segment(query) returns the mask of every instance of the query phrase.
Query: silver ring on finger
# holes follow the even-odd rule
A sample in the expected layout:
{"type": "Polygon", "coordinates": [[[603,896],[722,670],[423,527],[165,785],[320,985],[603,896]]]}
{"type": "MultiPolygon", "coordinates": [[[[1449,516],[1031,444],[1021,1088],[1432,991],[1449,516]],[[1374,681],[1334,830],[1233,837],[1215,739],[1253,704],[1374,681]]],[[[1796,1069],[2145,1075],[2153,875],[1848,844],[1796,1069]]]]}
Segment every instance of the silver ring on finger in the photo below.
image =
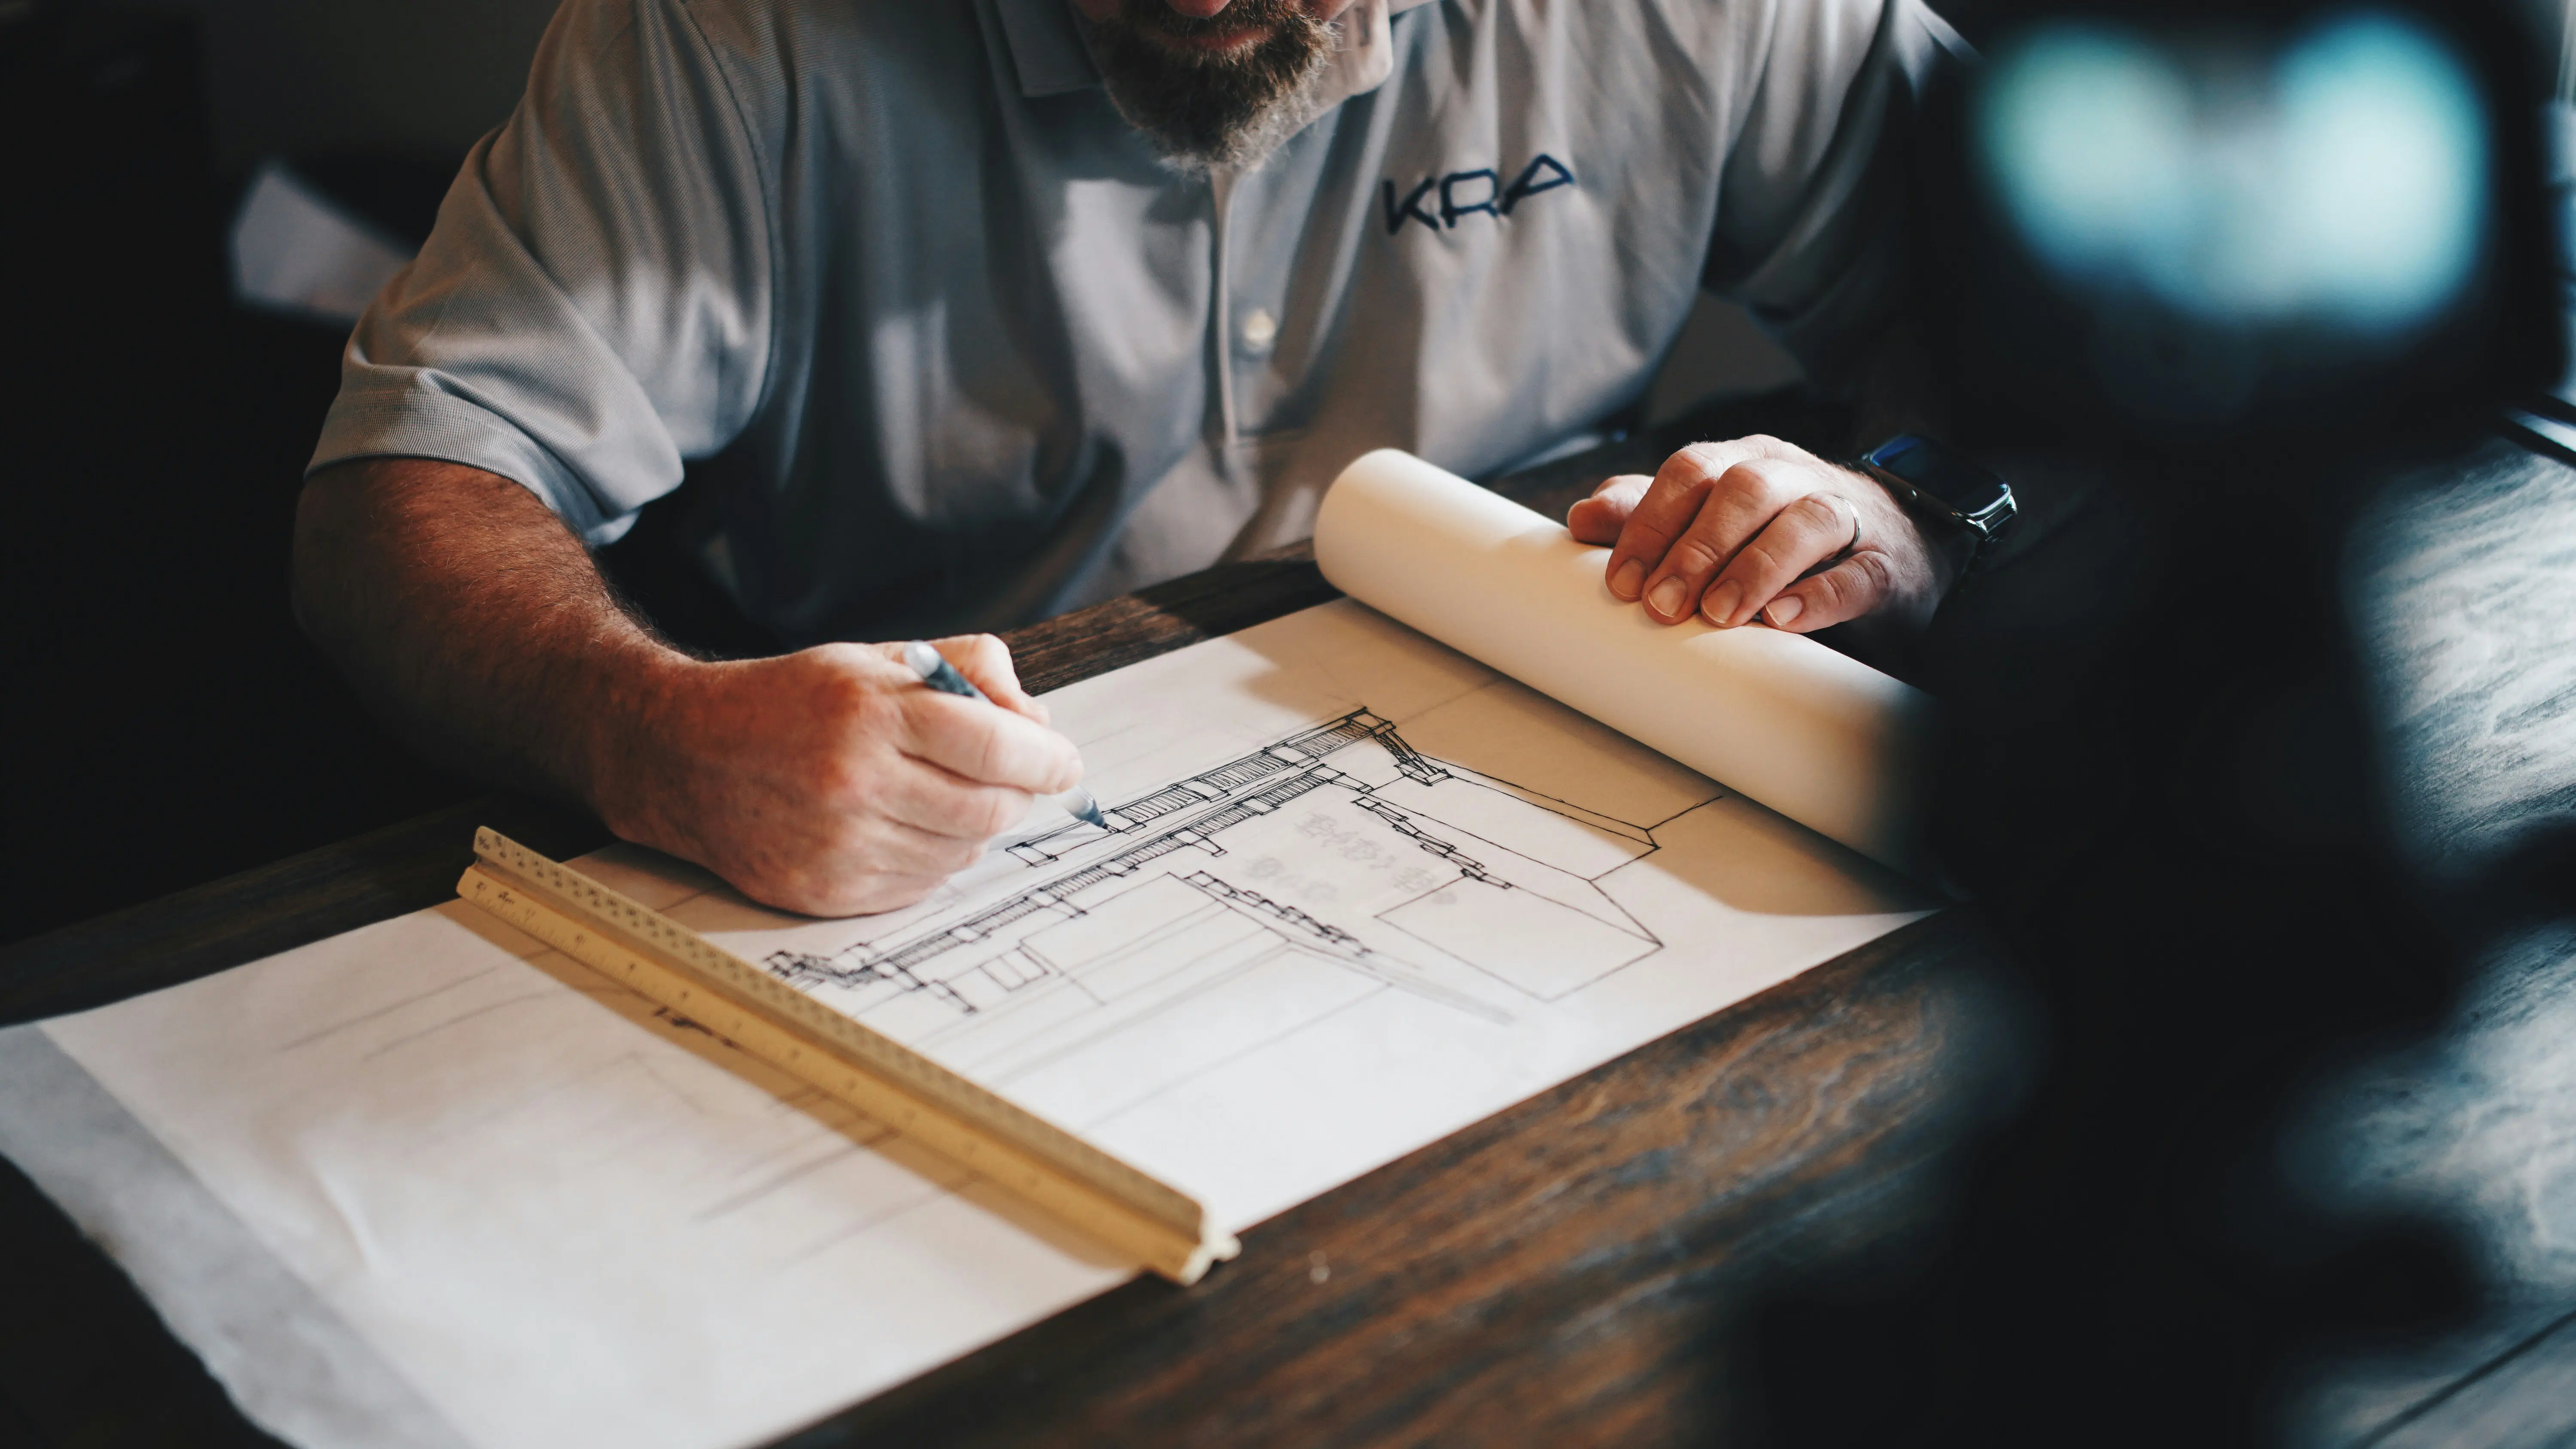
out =
{"type": "Polygon", "coordinates": [[[1849,540],[1829,559],[1829,564],[1838,564],[1852,557],[1858,550],[1861,544],[1861,512],[1852,501],[1839,495],[1829,495],[1835,506],[1849,515],[1850,525],[1849,540]]]}

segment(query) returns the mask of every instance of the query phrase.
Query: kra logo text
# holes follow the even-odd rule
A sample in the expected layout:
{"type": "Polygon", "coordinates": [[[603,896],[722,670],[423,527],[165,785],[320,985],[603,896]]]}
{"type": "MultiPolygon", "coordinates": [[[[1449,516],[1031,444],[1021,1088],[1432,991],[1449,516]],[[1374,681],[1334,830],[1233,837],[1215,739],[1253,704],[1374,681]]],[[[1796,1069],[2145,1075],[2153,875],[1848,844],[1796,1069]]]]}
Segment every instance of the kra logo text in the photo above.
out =
{"type": "Polygon", "coordinates": [[[1518,205],[1536,195],[1577,184],[1567,165],[1541,152],[1507,184],[1495,168],[1482,168],[1426,178],[1402,193],[1394,179],[1382,180],[1381,201],[1386,232],[1393,236],[1409,222],[1418,222],[1436,234],[1458,227],[1464,217],[1483,215],[1498,223],[1511,216],[1518,205]]]}

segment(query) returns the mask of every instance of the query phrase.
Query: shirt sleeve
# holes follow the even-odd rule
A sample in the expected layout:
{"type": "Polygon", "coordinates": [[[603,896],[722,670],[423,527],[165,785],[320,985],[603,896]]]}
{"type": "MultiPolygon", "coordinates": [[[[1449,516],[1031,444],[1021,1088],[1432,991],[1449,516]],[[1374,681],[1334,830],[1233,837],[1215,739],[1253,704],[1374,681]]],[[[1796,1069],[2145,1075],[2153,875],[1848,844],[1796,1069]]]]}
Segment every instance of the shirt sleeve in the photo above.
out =
{"type": "Polygon", "coordinates": [[[1913,127],[1930,88],[1973,58],[1966,42],[1917,0],[1773,0],[1763,42],[1747,58],[1760,69],[1744,90],[1750,98],[1732,140],[1703,284],[1742,303],[1821,383],[1839,387],[1858,373],[1870,345],[1905,304],[1913,127]]]}
{"type": "Polygon", "coordinates": [[[761,399],[771,332],[772,226],[760,158],[736,96],[740,88],[680,0],[566,0],[541,45],[526,94],[508,122],[471,151],[418,258],[380,293],[360,321],[344,354],[343,380],[308,471],[357,457],[410,455],[465,463],[520,481],[594,546],[615,539],[641,506],[680,484],[684,460],[717,452],[745,426],[761,399]]]}

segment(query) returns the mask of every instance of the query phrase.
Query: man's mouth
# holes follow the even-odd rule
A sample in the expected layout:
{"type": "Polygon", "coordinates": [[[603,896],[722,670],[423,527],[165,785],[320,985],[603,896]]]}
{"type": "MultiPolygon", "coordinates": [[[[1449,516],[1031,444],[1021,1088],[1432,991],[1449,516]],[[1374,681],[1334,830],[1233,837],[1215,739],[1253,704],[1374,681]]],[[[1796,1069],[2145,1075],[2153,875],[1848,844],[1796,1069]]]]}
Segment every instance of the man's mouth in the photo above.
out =
{"type": "Polygon", "coordinates": [[[1159,29],[1148,29],[1145,33],[1153,43],[1175,53],[1210,58],[1229,56],[1255,47],[1268,40],[1274,32],[1271,26],[1254,24],[1221,31],[1175,34],[1159,29]]]}

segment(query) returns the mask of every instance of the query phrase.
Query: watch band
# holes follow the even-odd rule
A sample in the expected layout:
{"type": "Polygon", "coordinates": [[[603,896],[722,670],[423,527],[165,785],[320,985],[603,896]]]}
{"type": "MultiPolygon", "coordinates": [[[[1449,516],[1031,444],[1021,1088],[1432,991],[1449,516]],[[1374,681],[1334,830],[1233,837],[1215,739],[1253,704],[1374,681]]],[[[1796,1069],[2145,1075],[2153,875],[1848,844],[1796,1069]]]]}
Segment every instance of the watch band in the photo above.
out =
{"type": "Polygon", "coordinates": [[[2009,532],[2019,510],[2009,483],[1989,470],[1954,453],[1936,440],[1901,433],[1854,459],[1850,465],[1874,478],[1917,518],[1940,523],[1973,541],[1967,569],[1972,572],[1984,565],[1994,545],[2009,532]],[[1955,497],[1947,497],[1897,469],[1900,462],[1912,472],[1941,477],[1955,497]]]}

